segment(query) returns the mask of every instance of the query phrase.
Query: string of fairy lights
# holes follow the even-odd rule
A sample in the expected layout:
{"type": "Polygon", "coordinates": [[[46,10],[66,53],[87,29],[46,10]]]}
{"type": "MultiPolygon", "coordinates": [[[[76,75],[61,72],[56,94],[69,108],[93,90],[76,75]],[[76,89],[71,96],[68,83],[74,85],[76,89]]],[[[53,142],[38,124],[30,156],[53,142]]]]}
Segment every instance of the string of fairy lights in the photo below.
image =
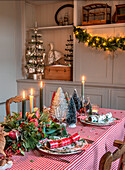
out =
{"type": "Polygon", "coordinates": [[[93,36],[89,33],[88,34],[86,30],[79,27],[75,27],[74,25],[73,33],[74,31],[75,37],[80,41],[78,42],[82,42],[86,44],[85,45],[93,47],[91,48],[95,47],[97,49],[103,49],[105,51],[116,51],[118,49],[125,50],[125,36],[121,37],[111,37],[107,38],[103,37],[97,35],[93,36]]]}

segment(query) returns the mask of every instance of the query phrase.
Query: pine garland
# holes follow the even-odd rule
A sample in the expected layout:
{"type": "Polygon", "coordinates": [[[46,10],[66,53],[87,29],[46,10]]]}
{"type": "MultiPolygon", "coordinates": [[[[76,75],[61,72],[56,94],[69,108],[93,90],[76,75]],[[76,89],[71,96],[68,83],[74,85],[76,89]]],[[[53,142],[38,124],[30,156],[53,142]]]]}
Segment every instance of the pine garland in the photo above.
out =
{"type": "Polygon", "coordinates": [[[75,27],[75,25],[73,31],[75,35],[75,36],[79,41],[79,43],[82,42],[86,44],[87,46],[91,46],[93,48],[94,46],[97,50],[97,48],[102,49],[105,51],[107,50],[112,51],[116,51],[118,49],[125,50],[125,36],[123,37],[118,37],[106,38],[99,36],[92,36],[91,34],[87,33],[88,32],[84,29],[79,28],[81,27],[75,27]]]}

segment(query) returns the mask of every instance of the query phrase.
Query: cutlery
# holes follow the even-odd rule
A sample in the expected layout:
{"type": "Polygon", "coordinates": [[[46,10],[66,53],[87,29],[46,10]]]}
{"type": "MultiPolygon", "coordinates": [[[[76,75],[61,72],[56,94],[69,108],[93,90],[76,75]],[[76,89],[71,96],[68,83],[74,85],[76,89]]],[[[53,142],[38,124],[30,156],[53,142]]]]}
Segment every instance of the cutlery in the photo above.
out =
{"type": "Polygon", "coordinates": [[[70,161],[63,159],[59,157],[55,157],[50,155],[45,155],[36,150],[34,150],[35,155],[37,156],[44,157],[57,160],[58,161],[67,162],[65,163],[70,163],[70,161]]]}
{"type": "Polygon", "coordinates": [[[90,144],[92,144],[94,141],[86,138],[82,138],[85,140],[90,144]]]}

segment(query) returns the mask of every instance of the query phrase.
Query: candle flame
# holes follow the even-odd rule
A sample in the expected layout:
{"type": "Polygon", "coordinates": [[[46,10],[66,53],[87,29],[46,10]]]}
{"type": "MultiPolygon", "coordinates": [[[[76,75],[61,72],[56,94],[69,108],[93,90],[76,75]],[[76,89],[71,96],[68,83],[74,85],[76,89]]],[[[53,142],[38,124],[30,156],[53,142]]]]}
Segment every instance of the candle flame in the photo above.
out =
{"type": "Polygon", "coordinates": [[[82,82],[86,81],[85,80],[85,76],[82,76],[82,82]]]}
{"type": "Polygon", "coordinates": [[[31,89],[31,95],[33,95],[33,89],[31,89]]]}
{"type": "Polygon", "coordinates": [[[25,99],[25,91],[23,91],[23,99],[25,99]]]}
{"type": "Polygon", "coordinates": [[[43,86],[43,82],[41,80],[40,85],[41,89],[43,86]]]}

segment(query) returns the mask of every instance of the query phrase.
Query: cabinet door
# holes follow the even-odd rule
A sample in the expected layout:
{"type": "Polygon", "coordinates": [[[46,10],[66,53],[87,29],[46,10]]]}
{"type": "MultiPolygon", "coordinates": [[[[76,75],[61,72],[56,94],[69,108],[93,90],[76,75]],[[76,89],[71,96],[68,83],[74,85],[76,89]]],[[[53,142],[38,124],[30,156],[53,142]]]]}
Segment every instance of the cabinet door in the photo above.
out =
{"type": "Polygon", "coordinates": [[[108,89],[104,88],[94,87],[86,87],[85,92],[85,96],[89,96],[90,98],[91,103],[93,104],[97,104],[100,106],[98,107],[105,108],[109,108],[109,104],[108,93],[108,89]]]}
{"type": "Polygon", "coordinates": [[[111,109],[116,109],[125,110],[125,89],[112,89],[110,94],[111,96],[111,109]]]}
{"type": "MultiPolygon", "coordinates": [[[[116,84],[125,84],[125,51],[119,50],[118,48],[118,50],[114,52],[114,61],[113,65],[114,63],[113,69],[114,67],[113,72],[113,83],[116,84]]],[[[121,36],[121,37],[125,36],[125,23],[123,23],[119,24],[116,28],[115,26],[115,36],[117,37],[121,36]]]]}
{"type": "Polygon", "coordinates": [[[121,51],[122,50],[117,50],[114,54],[114,65],[113,69],[114,67],[113,76],[113,84],[125,84],[125,52],[121,51]]]}

